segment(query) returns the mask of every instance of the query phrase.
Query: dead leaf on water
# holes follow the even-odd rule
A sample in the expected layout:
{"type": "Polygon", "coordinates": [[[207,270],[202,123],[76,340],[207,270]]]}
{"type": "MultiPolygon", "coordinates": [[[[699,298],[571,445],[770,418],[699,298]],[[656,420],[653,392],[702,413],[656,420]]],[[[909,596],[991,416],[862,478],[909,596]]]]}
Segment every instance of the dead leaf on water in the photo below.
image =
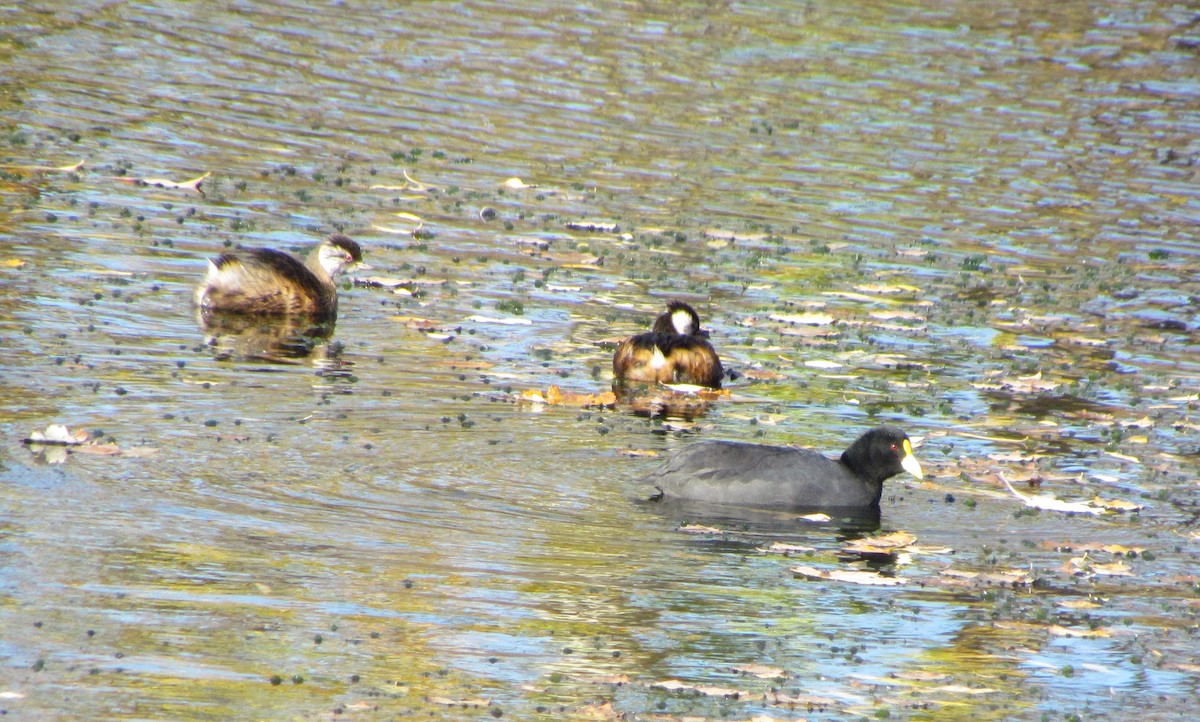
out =
{"type": "Polygon", "coordinates": [[[436,696],[427,698],[430,703],[451,707],[464,707],[473,708],[490,706],[491,702],[489,699],[475,698],[477,699],[456,699],[436,696]]]}
{"type": "Polygon", "coordinates": [[[1102,510],[1085,502],[1066,502],[1047,495],[1037,495],[1031,496],[1020,493],[1011,484],[1003,472],[1000,472],[999,477],[1012,494],[1024,502],[1026,506],[1045,510],[1072,513],[1101,514],[1102,510]]]}
{"type": "Polygon", "coordinates": [[[677,680],[671,679],[658,682],[650,683],[649,687],[673,691],[679,691],[683,690],[694,691],[706,696],[733,698],[739,698],[747,693],[737,689],[703,685],[694,685],[677,680]]]}
{"type": "Polygon", "coordinates": [[[817,512],[819,513],[814,513],[798,516],[797,519],[816,523],[830,522],[832,517],[826,514],[817,512]]]}
{"type": "Polygon", "coordinates": [[[798,566],[790,568],[792,573],[811,580],[824,581],[838,581],[855,584],[874,586],[888,586],[901,585],[905,583],[902,579],[884,576],[876,572],[842,570],[838,569],[832,570],[822,570],[807,566],[798,566]]]}
{"type": "Polygon", "coordinates": [[[505,188],[512,189],[518,189],[535,188],[538,186],[527,184],[518,177],[511,177],[501,183],[500,185],[505,188]]]}
{"type": "Polygon", "coordinates": [[[831,314],[823,313],[803,313],[801,314],[769,314],[767,318],[778,322],[797,325],[815,325],[819,326],[832,324],[835,320],[831,314]]]}
{"type": "Polygon", "coordinates": [[[1068,609],[1083,610],[1097,609],[1103,606],[1088,600],[1079,599],[1077,600],[1068,600],[1057,603],[1060,606],[1068,609]]]}
{"type": "Polygon", "coordinates": [[[592,232],[597,232],[616,233],[620,231],[619,225],[614,222],[603,220],[581,219],[582,220],[569,221],[564,224],[566,228],[573,230],[578,230],[592,232]]]}
{"type": "Polygon", "coordinates": [[[956,569],[944,569],[939,572],[940,576],[950,580],[960,580],[965,582],[1006,585],[1019,585],[1026,586],[1032,584],[1034,579],[1029,571],[1018,569],[1003,570],[988,572],[979,572],[956,569]]]}
{"type": "Polygon", "coordinates": [[[873,303],[896,304],[897,302],[892,300],[864,294],[851,292],[840,292],[835,291],[831,292],[823,292],[823,295],[841,298],[860,302],[873,303]]]}
{"type": "Polygon", "coordinates": [[[1109,544],[1101,547],[1103,551],[1119,556],[1134,556],[1142,554],[1146,549],[1143,547],[1131,547],[1119,544],[1109,544]]]}
{"type": "Polygon", "coordinates": [[[1047,628],[1049,633],[1055,636],[1059,636],[1073,638],[1106,638],[1112,636],[1110,632],[1103,628],[1091,629],[1083,629],[1071,628],[1059,625],[1052,625],[1047,628]]]}
{"type": "Polygon", "coordinates": [[[537,389],[523,390],[520,397],[524,400],[542,404],[576,407],[614,407],[617,401],[615,393],[610,391],[598,393],[579,393],[561,389],[556,385],[552,385],[544,392],[537,389]]]}
{"type": "Polygon", "coordinates": [[[614,710],[610,701],[580,707],[576,711],[572,718],[585,719],[597,719],[601,720],[620,719],[624,717],[624,713],[620,713],[614,710]]]}
{"type": "Polygon", "coordinates": [[[745,664],[730,667],[731,670],[737,673],[756,677],[764,679],[784,678],[789,676],[787,672],[780,668],[772,667],[756,664],[745,664]]]}
{"type": "Polygon", "coordinates": [[[490,324],[509,325],[532,325],[532,321],[524,318],[506,317],[493,317],[476,314],[468,317],[466,320],[470,322],[490,324]]]}
{"type": "Polygon", "coordinates": [[[912,312],[902,311],[874,311],[867,314],[872,318],[885,321],[894,320],[901,320],[924,321],[927,319],[924,315],[912,312]]]}
{"type": "Polygon", "coordinates": [[[983,390],[991,390],[1030,394],[1046,391],[1053,391],[1061,387],[1062,383],[1043,379],[1041,372],[1024,377],[1012,377],[998,378],[992,381],[972,383],[974,387],[983,390]]]}
{"type": "Polygon", "coordinates": [[[11,164],[6,164],[0,165],[0,168],[11,170],[15,170],[39,172],[74,172],[79,170],[85,164],[86,160],[81,160],[76,163],[62,166],[17,165],[11,164]]]}
{"type": "Polygon", "coordinates": [[[0,267],[19,269],[27,265],[26,261],[19,259],[12,258],[0,262],[0,267]]]}
{"type": "Polygon", "coordinates": [[[431,287],[442,286],[447,283],[446,279],[426,278],[397,278],[374,275],[363,277],[357,277],[353,278],[355,285],[392,289],[403,286],[422,286],[431,287]]]}
{"type": "Polygon", "coordinates": [[[1141,510],[1143,505],[1124,500],[1110,499],[1106,499],[1096,496],[1088,503],[1094,506],[1111,511],[1120,512],[1129,512],[1141,510]]]}
{"type": "Polygon", "coordinates": [[[724,534],[723,530],[718,528],[704,525],[694,524],[687,524],[677,527],[677,531],[694,534],[724,534]]]}
{"type": "Polygon", "coordinates": [[[60,424],[50,424],[44,432],[34,430],[27,439],[23,439],[23,443],[30,444],[59,445],[77,445],[85,443],[89,437],[88,431],[80,429],[72,432],[67,426],[60,424]]]}
{"type": "Polygon", "coordinates": [[[179,182],[163,178],[137,178],[115,177],[114,179],[120,182],[130,183],[145,186],[150,186],[169,189],[175,189],[192,190],[203,196],[202,183],[213,174],[210,172],[206,172],[200,176],[186,181],[179,182]]]}
{"type": "Polygon", "coordinates": [[[868,555],[890,555],[900,549],[908,547],[917,541],[917,537],[910,533],[900,531],[882,535],[855,539],[842,548],[844,552],[868,555]]]}
{"type": "Polygon", "coordinates": [[[1120,425],[1126,428],[1138,428],[1145,429],[1154,427],[1154,421],[1147,416],[1143,416],[1142,418],[1132,421],[1119,421],[1120,425]]]}
{"type": "Polygon", "coordinates": [[[857,290],[866,293],[886,294],[907,293],[917,293],[922,290],[915,286],[900,284],[889,285],[883,284],[864,284],[853,287],[857,290]]]}
{"type": "Polygon", "coordinates": [[[411,177],[407,170],[401,170],[406,182],[399,185],[385,185],[379,184],[368,186],[372,190],[379,189],[393,191],[406,190],[418,193],[422,193],[438,187],[418,181],[411,177]]]}
{"type": "Polygon", "coordinates": [[[805,706],[810,708],[821,707],[828,707],[836,704],[836,700],[812,695],[789,695],[782,693],[771,691],[766,694],[766,700],[770,703],[778,705],[799,706],[805,706]]]}
{"type": "Polygon", "coordinates": [[[400,315],[390,317],[390,320],[401,324],[408,328],[423,331],[429,331],[439,329],[439,324],[431,319],[413,316],[400,315]]]}
{"type": "Polygon", "coordinates": [[[759,381],[770,381],[786,379],[787,376],[778,372],[766,369],[748,369],[742,372],[743,376],[749,379],[759,381]]]}
{"type": "Polygon", "coordinates": [[[843,364],[836,362],[821,359],[805,360],[804,365],[811,368],[830,369],[842,368],[843,364]]]}
{"type": "Polygon", "coordinates": [[[997,690],[989,688],[979,687],[971,687],[960,685],[944,685],[932,689],[933,692],[943,692],[957,694],[979,695],[995,693],[997,690]]]}
{"type": "Polygon", "coordinates": [[[779,542],[775,542],[768,546],[760,548],[758,551],[765,553],[774,553],[788,555],[799,553],[804,553],[816,551],[815,547],[779,542]]]}

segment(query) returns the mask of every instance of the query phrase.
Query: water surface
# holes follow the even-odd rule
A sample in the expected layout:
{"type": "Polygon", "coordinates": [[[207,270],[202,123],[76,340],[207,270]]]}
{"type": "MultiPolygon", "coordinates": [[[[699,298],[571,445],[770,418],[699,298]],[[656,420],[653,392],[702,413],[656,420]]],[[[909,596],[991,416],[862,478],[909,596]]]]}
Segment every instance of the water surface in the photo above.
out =
{"type": "Polygon", "coordinates": [[[1182,5],[1150,2],[1082,3],[557,4],[44,3],[5,9],[0,38],[0,429],[2,437],[0,708],[17,719],[634,718],[1127,719],[1189,719],[1196,686],[1199,341],[1196,14],[1182,5]],[[895,422],[920,439],[927,480],[891,479],[878,524],[639,504],[637,481],[663,454],[701,437],[793,443],[837,453],[867,426],[895,422]],[[377,275],[406,281],[401,290],[346,284],[334,335],[304,359],[266,359],[246,352],[245,338],[213,338],[197,324],[190,297],[208,258],[236,244],[302,251],[334,229],[360,240],[377,275]],[[694,301],[735,380],[730,395],[693,420],[646,418],[626,410],[537,406],[521,393],[554,385],[584,395],[608,390],[611,340],[645,329],[668,297],[694,301]],[[1000,486],[1001,471],[1024,493],[1131,501],[1142,511],[1098,516],[1029,510],[1000,486]],[[901,563],[867,563],[839,552],[849,539],[900,529],[934,551],[901,563]],[[86,430],[124,455],[61,454],[20,444],[52,422],[86,430]],[[906,583],[882,588],[797,578],[792,566],[881,571],[906,583]],[[209,172],[202,191],[128,182],[139,178],[185,181],[209,172]],[[777,541],[813,549],[791,557],[762,551],[777,541]]]}

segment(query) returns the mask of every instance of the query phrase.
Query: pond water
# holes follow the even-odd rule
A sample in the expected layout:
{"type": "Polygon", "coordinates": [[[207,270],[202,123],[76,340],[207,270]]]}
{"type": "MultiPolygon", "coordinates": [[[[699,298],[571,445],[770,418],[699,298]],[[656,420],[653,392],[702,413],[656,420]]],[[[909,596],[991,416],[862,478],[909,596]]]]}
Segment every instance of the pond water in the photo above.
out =
{"type": "Polygon", "coordinates": [[[1174,2],[712,3],[44,3],[4,8],[0,52],[0,708],[12,719],[849,719],[1129,719],[1191,719],[1200,678],[1200,484],[1200,242],[1198,29],[1195,11],[1174,2]],[[836,454],[866,427],[896,423],[917,439],[927,478],[889,480],[878,521],[644,504],[637,483],[668,452],[702,437],[792,443],[836,454]],[[335,330],[308,355],[285,354],[254,331],[211,333],[199,325],[190,298],[208,259],[236,244],[303,251],[335,229],[359,240],[374,274],[398,286],[346,282],[335,330]],[[646,329],[669,297],[694,302],[734,379],[708,408],[685,418],[531,401],[556,385],[572,399],[609,390],[612,341],[646,329]],[[1095,514],[1030,508],[1002,486],[1001,473],[1023,494],[1141,507],[1095,514]],[[841,550],[862,535],[915,534],[917,549],[867,559],[841,550]],[[21,443],[53,423],[89,431],[90,444],[69,450],[21,443]],[[882,573],[891,587],[803,577],[794,567],[882,573]]]}

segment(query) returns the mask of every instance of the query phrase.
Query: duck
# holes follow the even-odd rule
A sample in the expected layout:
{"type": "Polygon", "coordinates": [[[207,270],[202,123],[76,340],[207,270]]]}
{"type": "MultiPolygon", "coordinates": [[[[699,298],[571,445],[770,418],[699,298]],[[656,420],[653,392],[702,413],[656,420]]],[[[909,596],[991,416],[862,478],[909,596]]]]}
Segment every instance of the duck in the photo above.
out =
{"type": "Polygon", "coordinates": [[[195,304],[204,312],[274,315],[307,315],[329,319],[336,318],[338,301],[335,279],[344,270],[371,268],[364,263],[360,244],[343,234],[335,232],[311,250],[303,263],[286,252],[266,248],[245,249],[224,253],[208,262],[207,275],[195,292],[195,304]]]}
{"type": "Polygon", "coordinates": [[[795,447],[717,440],[706,440],[691,444],[676,452],[642,481],[653,489],[647,497],[652,500],[674,499],[725,505],[764,508],[776,510],[834,508],[878,511],[884,481],[905,471],[919,480],[924,476],[920,463],[914,456],[910,437],[898,427],[885,425],[870,429],[861,435],[836,459],[812,450],[795,447]]]}
{"type": "Polygon", "coordinates": [[[673,300],[667,304],[667,310],[656,318],[651,331],[627,338],[618,345],[613,358],[614,386],[621,387],[630,384],[688,384],[719,389],[724,372],[720,359],[707,338],[707,332],[701,329],[699,316],[692,306],[683,301],[673,300]]]}

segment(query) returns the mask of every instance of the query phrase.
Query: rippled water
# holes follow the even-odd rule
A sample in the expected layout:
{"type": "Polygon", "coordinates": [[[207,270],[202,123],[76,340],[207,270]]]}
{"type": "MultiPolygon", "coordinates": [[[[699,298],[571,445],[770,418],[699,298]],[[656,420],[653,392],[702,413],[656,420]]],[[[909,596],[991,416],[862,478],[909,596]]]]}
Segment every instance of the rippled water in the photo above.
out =
{"type": "Polygon", "coordinates": [[[0,10],[0,427],[1,431],[0,709],[19,719],[449,718],[454,719],[752,718],[1043,719],[1189,718],[1197,684],[1197,459],[1200,97],[1195,11],[1164,2],[735,4],[379,3],[43,3],[0,10]],[[879,525],[952,550],[871,566],[838,551],[875,525],[638,503],[637,481],[663,453],[701,437],[796,443],[835,452],[880,420],[922,436],[926,481],[890,480],[879,525]],[[302,250],[335,228],[355,236],[379,276],[407,280],[401,290],[346,284],[334,337],[306,359],[261,359],[245,337],[212,339],[196,322],[190,296],[208,258],[235,244],[302,250]],[[555,385],[584,395],[608,389],[611,340],[645,329],[668,296],[693,300],[735,380],[729,396],[692,421],[527,403],[521,393],[555,385]],[[999,485],[1001,470],[1025,493],[1135,501],[1141,512],[1094,516],[1028,511],[999,485]],[[88,430],[126,455],[57,454],[19,443],[54,422],[88,430]],[[907,584],[874,588],[794,577],[797,562],[827,569],[881,568],[907,584]],[[128,182],[137,178],[185,181],[209,172],[203,192],[128,182]],[[792,558],[759,551],[777,540],[814,549],[792,558]],[[758,678],[739,665],[781,668],[787,678],[758,678]],[[1024,569],[1033,584],[989,575],[1024,569]]]}

